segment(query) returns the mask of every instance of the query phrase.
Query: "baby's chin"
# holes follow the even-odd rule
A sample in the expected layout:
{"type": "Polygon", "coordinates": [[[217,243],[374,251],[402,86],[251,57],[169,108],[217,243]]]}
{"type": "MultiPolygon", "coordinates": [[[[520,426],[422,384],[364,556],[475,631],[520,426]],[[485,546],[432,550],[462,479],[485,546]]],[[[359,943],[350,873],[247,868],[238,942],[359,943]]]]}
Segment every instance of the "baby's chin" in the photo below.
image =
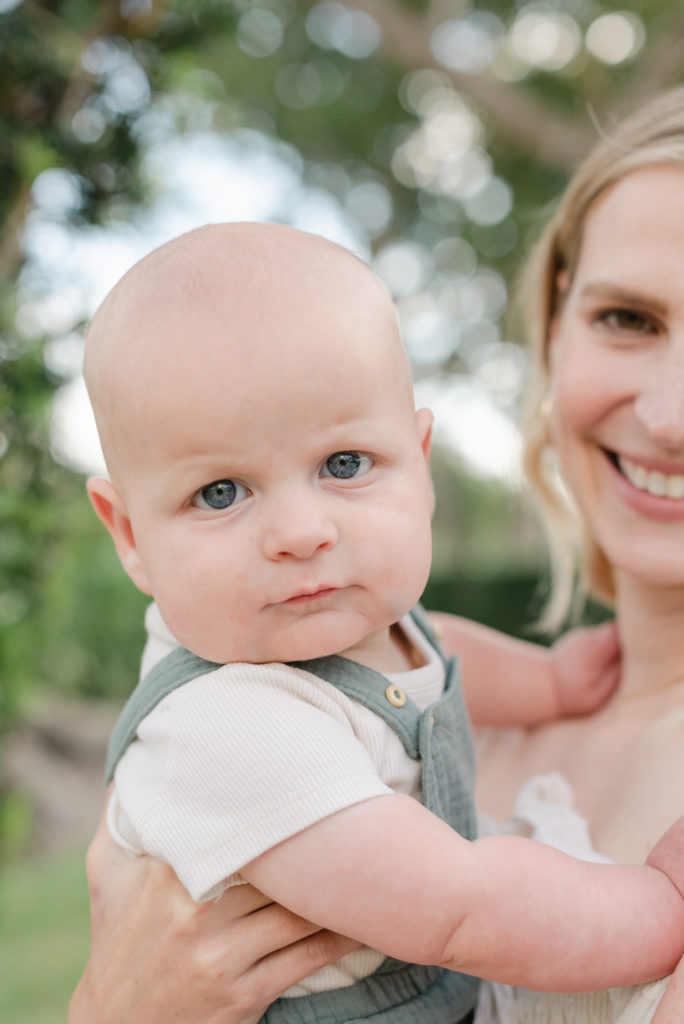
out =
{"type": "Polygon", "coordinates": [[[184,646],[203,659],[219,664],[240,663],[259,664],[301,662],[336,654],[342,654],[362,643],[370,631],[366,622],[353,615],[335,616],[318,616],[319,621],[315,623],[312,617],[279,632],[271,631],[268,636],[257,636],[249,637],[244,634],[231,638],[224,635],[213,642],[205,637],[201,643],[184,642],[184,646]],[[333,621],[322,621],[328,618],[333,621]]]}
{"type": "Polygon", "coordinates": [[[279,663],[302,662],[338,654],[343,654],[347,648],[357,643],[360,638],[358,631],[340,630],[321,635],[301,635],[285,637],[278,643],[269,643],[259,648],[255,648],[252,657],[246,657],[242,660],[255,663],[279,663]]]}

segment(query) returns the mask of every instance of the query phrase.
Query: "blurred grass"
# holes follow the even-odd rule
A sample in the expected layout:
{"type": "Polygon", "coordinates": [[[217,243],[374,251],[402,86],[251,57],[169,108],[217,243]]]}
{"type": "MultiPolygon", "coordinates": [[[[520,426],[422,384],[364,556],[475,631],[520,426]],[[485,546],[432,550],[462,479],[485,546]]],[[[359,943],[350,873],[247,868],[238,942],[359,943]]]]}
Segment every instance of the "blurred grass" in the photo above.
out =
{"type": "Polygon", "coordinates": [[[5,863],[0,870],[0,1020],[6,1024],[65,1024],[70,996],[87,959],[89,942],[88,897],[84,865],[85,850],[81,848],[69,853],[5,863]]]}

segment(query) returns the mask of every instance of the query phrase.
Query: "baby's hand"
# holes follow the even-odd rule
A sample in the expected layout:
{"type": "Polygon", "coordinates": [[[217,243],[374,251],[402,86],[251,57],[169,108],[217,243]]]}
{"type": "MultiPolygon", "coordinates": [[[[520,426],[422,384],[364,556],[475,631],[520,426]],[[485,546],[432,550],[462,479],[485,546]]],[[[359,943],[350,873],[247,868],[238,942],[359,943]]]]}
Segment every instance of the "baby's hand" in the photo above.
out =
{"type": "Polygon", "coordinates": [[[647,859],[646,863],[664,873],[677,888],[684,898],[684,817],[682,817],[664,834],[652,850],[647,859]]]}
{"type": "Polygon", "coordinates": [[[620,652],[617,630],[613,622],[608,622],[599,626],[575,628],[562,636],[551,647],[550,654],[560,716],[582,715],[596,710],[609,698],[618,684],[620,671],[620,652]]]}

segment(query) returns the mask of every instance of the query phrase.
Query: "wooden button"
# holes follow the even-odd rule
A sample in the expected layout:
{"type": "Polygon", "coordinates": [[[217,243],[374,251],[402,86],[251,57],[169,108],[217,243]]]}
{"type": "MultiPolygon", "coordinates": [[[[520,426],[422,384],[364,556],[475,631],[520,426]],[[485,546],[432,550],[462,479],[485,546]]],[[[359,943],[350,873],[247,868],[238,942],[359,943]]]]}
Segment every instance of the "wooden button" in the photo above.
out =
{"type": "Polygon", "coordinates": [[[401,707],[405,705],[407,699],[405,693],[398,686],[391,684],[386,687],[385,696],[389,703],[396,707],[401,707]]]}

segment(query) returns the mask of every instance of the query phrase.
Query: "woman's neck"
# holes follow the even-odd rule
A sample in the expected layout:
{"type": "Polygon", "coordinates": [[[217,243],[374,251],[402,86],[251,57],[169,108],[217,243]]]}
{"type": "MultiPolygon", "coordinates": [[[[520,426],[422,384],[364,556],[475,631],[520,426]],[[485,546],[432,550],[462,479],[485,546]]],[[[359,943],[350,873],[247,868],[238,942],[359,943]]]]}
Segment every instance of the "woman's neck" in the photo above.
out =
{"type": "Polygon", "coordinates": [[[649,586],[631,577],[618,577],[616,581],[616,613],[622,652],[621,684],[618,696],[628,698],[658,693],[684,683],[684,587],[649,586]]]}

